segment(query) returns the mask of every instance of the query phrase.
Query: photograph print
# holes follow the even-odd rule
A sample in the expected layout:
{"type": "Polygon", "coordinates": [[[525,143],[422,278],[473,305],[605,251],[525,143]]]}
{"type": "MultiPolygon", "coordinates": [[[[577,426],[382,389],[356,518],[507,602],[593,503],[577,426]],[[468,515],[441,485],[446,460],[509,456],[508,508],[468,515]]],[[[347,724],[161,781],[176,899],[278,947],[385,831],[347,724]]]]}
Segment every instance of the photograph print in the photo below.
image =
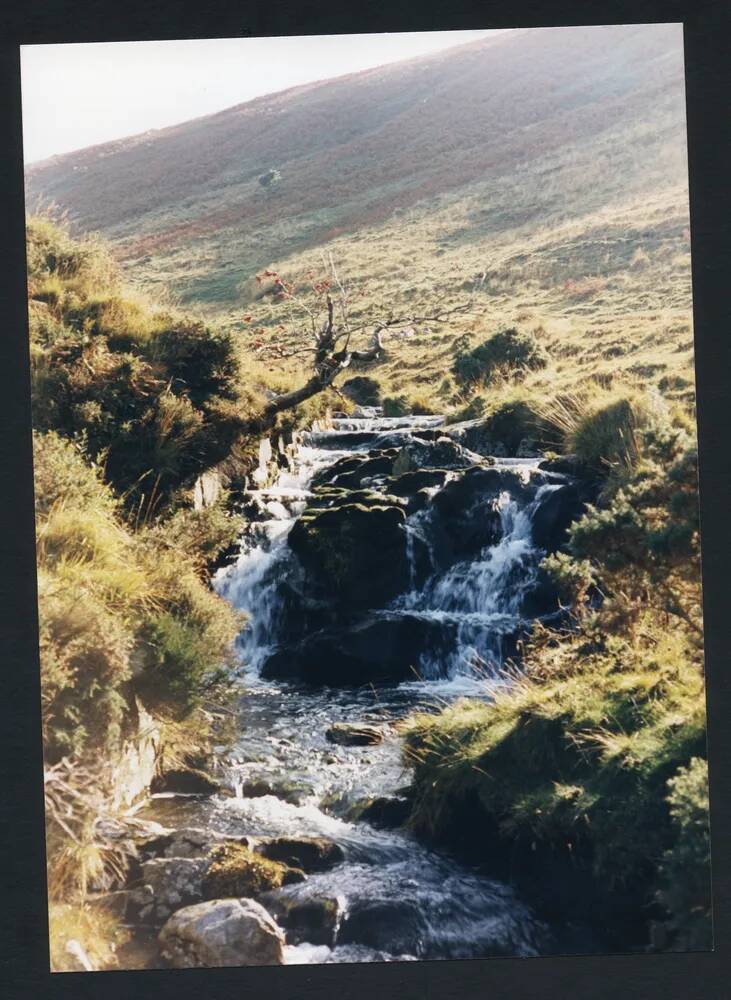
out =
{"type": "Polygon", "coordinates": [[[683,29],[671,24],[29,45],[21,47],[27,250],[50,966],[53,972],[708,951],[712,949],[706,731],[683,29]]]}

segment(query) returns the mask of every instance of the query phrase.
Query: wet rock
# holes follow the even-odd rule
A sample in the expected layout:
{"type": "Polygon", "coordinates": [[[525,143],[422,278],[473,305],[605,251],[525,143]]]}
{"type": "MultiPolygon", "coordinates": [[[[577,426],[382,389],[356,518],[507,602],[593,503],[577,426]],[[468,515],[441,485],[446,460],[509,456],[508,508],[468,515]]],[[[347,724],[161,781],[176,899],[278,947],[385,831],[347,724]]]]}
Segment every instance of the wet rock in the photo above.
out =
{"type": "Polygon", "coordinates": [[[361,899],[353,902],[344,917],[337,935],[337,944],[359,944],[396,954],[403,953],[419,955],[428,930],[425,918],[415,903],[373,899],[361,899]]]}
{"type": "Polygon", "coordinates": [[[240,896],[257,896],[272,889],[304,881],[306,874],[300,869],[277,860],[272,860],[242,844],[233,842],[228,842],[213,847],[209,855],[207,867],[201,881],[201,893],[207,899],[240,896]]]}
{"type": "Polygon", "coordinates": [[[435,657],[440,653],[446,654],[453,646],[456,626],[454,622],[426,618],[417,612],[380,612],[348,626],[321,630],[298,642],[285,646],[269,657],[262,669],[263,677],[296,678],[307,683],[338,686],[363,685],[372,682],[394,682],[417,679],[420,659],[425,652],[435,657]]]}
{"type": "Polygon", "coordinates": [[[360,810],[357,818],[378,829],[395,830],[405,823],[410,815],[411,805],[407,798],[383,796],[372,799],[360,810]]]}
{"type": "Polygon", "coordinates": [[[398,454],[397,448],[383,450],[373,450],[365,455],[359,454],[345,457],[341,459],[328,469],[324,470],[313,479],[312,486],[315,489],[328,485],[339,488],[352,489],[361,488],[366,481],[370,481],[377,477],[392,475],[393,464],[398,454]]]}
{"type": "Polygon", "coordinates": [[[380,727],[359,723],[334,723],[326,732],[326,737],[328,741],[342,745],[353,746],[375,745],[383,741],[383,731],[380,727]]]}
{"type": "Polygon", "coordinates": [[[142,863],[140,878],[143,885],[151,887],[152,897],[150,902],[142,907],[139,915],[147,922],[161,924],[176,910],[189,904],[200,901],[203,897],[202,881],[209,864],[205,858],[155,858],[142,863]]]}
{"type": "Polygon", "coordinates": [[[524,501],[530,497],[533,491],[526,487],[518,473],[509,470],[477,467],[471,467],[460,476],[449,481],[432,499],[431,506],[435,513],[432,526],[433,538],[433,547],[441,567],[445,568],[454,561],[477,555],[481,549],[498,543],[502,533],[502,524],[498,503],[502,491],[509,491],[511,496],[520,498],[524,501]]]}
{"type": "Polygon", "coordinates": [[[309,793],[308,789],[285,780],[276,780],[264,778],[256,778],[245,781],[241,787],[242,796],[246,798],[257,798],[267,796],[273,796],[285,802],[299,806],[309,793]]]}
{"type": "Polygon", "coordinates": [[[357,504],[365,507],[400,506],[405,505],[405,501],[402,497],[389,495],[366,488],[349,490],[338,486],[323,486],[314,491],[314,495],[307,508],[311,511],[320,509],[340,507],[346,504],[357,504]]]}
{"type": "Polygon", "coordinates": [[[289,536],[289,544],[298,557],[312,585],[338,605],[349,610],[383,605],[405,589],[410,578],[406,551],[405,514],[400,507],[389,505],[365,507],[359,504],[346,504],[333,509],[307,510],[296,523],[289,536]]]}
{"type": "Polygon", "coordinates": [[[255,847],[256,851],[269,860],[281,863],[309,874],[328,870],[344,860],[344,852],[339,845],[324,838],[286,838],[282,837],[262,841],[255,847]]]}
{"type": "Polygon", "coordinates": [[[302,898],[284,896],[273,898],[266,898],[266,905],[286,932],[287,943],[296,945],[305,942],[316,945],[334,946],[338,928],[342,915],[342,903],[337,897],[328,897],[302,898]]]}
{"type": "Polygon", "coordinates": [[[573,477],[582,480],[588,480],[592,479],[594,475],[589,467],[582,463],[578,457],[574,455],[563,455],[541,460],[538,465],[539,469],[573,477]]]}
{"type": "Polygon", "coordinates": [[[412,469],[465,469],[480,461],[480,457],[445,435],[441,435],[432,441],[416,441],[406,447],[412,462],[412,469]]]}
{"type": "Polygon", "coordinates": [[[205,772],[195,768],[180,768],[167,770],[163,774],[156,776],[150,786],[153,793],[166,792],[181,794],[187,794],[210,795],[215,794],[221,790],[221,785],[205,772]]]}
{"type": "Polygon", "coordinates": [[[414,498],[421,490],[437,487],[442,487],[449,473],[447,469],[417,469],[407,471],[397,476],[391,476],[385,482],[385,487],[390,494],[409,499],[414,498]]]}
{"type": "Polygon", "coordinates": [[[574,484],[566,484],[553,489],[539,504],[533,515],[532,522],[532,538],[535,545],[549,552],[554,552],[563,547],[567,541],[569,526],[581,517],[585,509],[586,504],[579,489],[574,484]]]}
{"type": "Polygon", "coordinates": [[[170,918],[160,932],[159,939],[163,958],[175,968],[211,967],[249,965],[283,965],[284,934],[261,904],[249,899],[223,899],[210,901],[180,909],[170,918]]]}

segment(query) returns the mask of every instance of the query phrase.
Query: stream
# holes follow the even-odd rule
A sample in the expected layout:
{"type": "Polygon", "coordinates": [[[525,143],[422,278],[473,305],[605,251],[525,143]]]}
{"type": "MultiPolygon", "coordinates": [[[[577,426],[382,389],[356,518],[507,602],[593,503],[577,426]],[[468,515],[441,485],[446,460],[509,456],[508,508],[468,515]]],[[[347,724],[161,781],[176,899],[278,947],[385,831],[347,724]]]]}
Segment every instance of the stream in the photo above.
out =
{"type": "Polygon", "coordinates": [[[544,552],[533,536],[539,510],[545,526],[555,492],[565,489],[561,476],[540,471],[537,459],[484,459],[441,435],[441,417],[385,418],[367,410],[365,417],[333,419],[331,428],[306,433],[294,460],[271,487],[252,490],[247,497],[248,524],[237,561],[217,572],[214,589],[248,617],[238,641],[242,695],[238,715],[240,731],[235,747],[220,756],[233,795],[207,797],[155,796],[146,814],[164,824],[201,827],[230,836],[325,837],[341,846],[345,857],[337,866],[272,893],[301,902],[325,898],[337,901],[338,921],[334,939],[327,944],[305,938],[287,944],[286,962],[303,963],[406,960],[540,954],[551,950],[551,933],[512,888],[397,829],[383,829],[357,817],[362,804],[385,797],[401,800],[409,778],[403,764],[396,723],[416,709],[433,711],[464,696],[489,699],[496,685],[508,683],[500,669],[524,623],[542,613],[539,564],[544,552]],[[291,530],[323,489],[347,489],[367,507],[409,482],[401,497],[405,512],[405,567],[398,587],[380,606],[365,597],[355,615],[335,609],[311,587],[309,574],[289,543],[291,530]],[[329,742],[326,733],[333,724],[355,722],[382,727],[386,737],[377,745],[353,746],[329,742]],[[340,664],[352,672],[353,682],[331,683],[340,664]],[[394,467],[383,474],[384,455],[394,467]]]}

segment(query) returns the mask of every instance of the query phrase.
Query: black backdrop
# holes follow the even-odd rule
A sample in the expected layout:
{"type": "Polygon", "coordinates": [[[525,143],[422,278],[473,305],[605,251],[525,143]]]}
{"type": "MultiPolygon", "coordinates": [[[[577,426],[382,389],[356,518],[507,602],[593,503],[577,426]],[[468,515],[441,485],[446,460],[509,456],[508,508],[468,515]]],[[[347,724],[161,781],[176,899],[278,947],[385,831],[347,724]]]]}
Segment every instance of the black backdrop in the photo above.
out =
{"type": "Polygon", "coordinates": [[[492,0],[391,0],[380,12],[334,0],[29,0],[6,0],[0,13],[0,212],[0,678],[0,887],[0,995],[12,998],[196,998],[266,997],[270,1000],[469,1000],[483,996],[487,1000],[574,1000],[713,1000],[731,997],[731,724],[731,611],[728,586],[731,449],[728,438],[731,358],[729,235],[729,57],[727,0],[513,0],[509,3],[492,0]],[[714,953],[666,955],[473,960],[412,963],[51,975],[48,971],[33,517],[28,352],[25,301],[24,223],[19,61],[19,44],[92,41],[649,22],[684,22],[685,36],[696,359],[700,444],[701,511],[709,722],[715,941],[714,953]]]}

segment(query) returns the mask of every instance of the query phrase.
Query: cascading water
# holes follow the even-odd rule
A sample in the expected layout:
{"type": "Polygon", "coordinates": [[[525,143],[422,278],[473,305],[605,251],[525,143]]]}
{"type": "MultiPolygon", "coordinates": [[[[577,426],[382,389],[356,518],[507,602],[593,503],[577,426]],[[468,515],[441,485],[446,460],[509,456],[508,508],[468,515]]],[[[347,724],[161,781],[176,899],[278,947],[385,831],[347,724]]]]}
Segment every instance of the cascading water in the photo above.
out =
{"type": "MultiPolygon", "coordinates": [[[[330,871],[309,876],[306,882],[278,890],[272,895],[292,901],[332,900],[339,911],[335,939],[324,945],[305,938],[287,947],[288,962],[323,962],[477,957],[495,954],[531,955],[546,950],[547,931],[508,887],[467,868],[445,854],[422,846],[404,831],[378,829],[357,819],[359,805],[384,796],[397,796],[406,781],[395,724],[416,708],[432,709],[463,694],[489,698],[509,644],[519,630],[524,597],[535,585],[540,554],[531,540],[534,511],[557,485],[541,479],[534,461],[516,460],[464,471],[474,456],[423,489],[420,508],[409,512],[404,524],[408,582],[403,594],[366,613],[366,619],[398,624],[400,618],[439,631],[439,646],[419,653],[413,679],[375,686],[324,688],[262,679],[261,670],[283,639],[289,599],[306,591],[305,575],[287,540],[291,530],[312,497],[312,479],[349,456],[393,455],[396,448],[439,446],[439,418],[379,418],[375,411],[363,418],[335,421],[332,428],[313,431],[299,451],[296,471],[283,473],[274,487],[253,492],[250,498],[262,515],[244,537],[238,562],[217,574],[216,591],[248,616],[239,641],[244,689],[240,707],[241,735],[229,765],[235,797],[215,797],[185,819],[229,835],[280,836],[323,836],[340,844],[346,858],[330,871]],[[441,492],[460,485],[468,474],[502,480],[515,487],[471,496],[470,520],[458,547],[444,543],[452,522],[439,521],[438,502],[441,492]],[[376,746],[333,746],[324,735],[333,723],[355,721],[381,725],[387,737],[376,746]],[[487,524],[494,535],[472,552],[462,551],[472,538],[483,539],[487,524]]],[[[360,483],[359,490],[387,491],[376,475],[360,483]]]]}

